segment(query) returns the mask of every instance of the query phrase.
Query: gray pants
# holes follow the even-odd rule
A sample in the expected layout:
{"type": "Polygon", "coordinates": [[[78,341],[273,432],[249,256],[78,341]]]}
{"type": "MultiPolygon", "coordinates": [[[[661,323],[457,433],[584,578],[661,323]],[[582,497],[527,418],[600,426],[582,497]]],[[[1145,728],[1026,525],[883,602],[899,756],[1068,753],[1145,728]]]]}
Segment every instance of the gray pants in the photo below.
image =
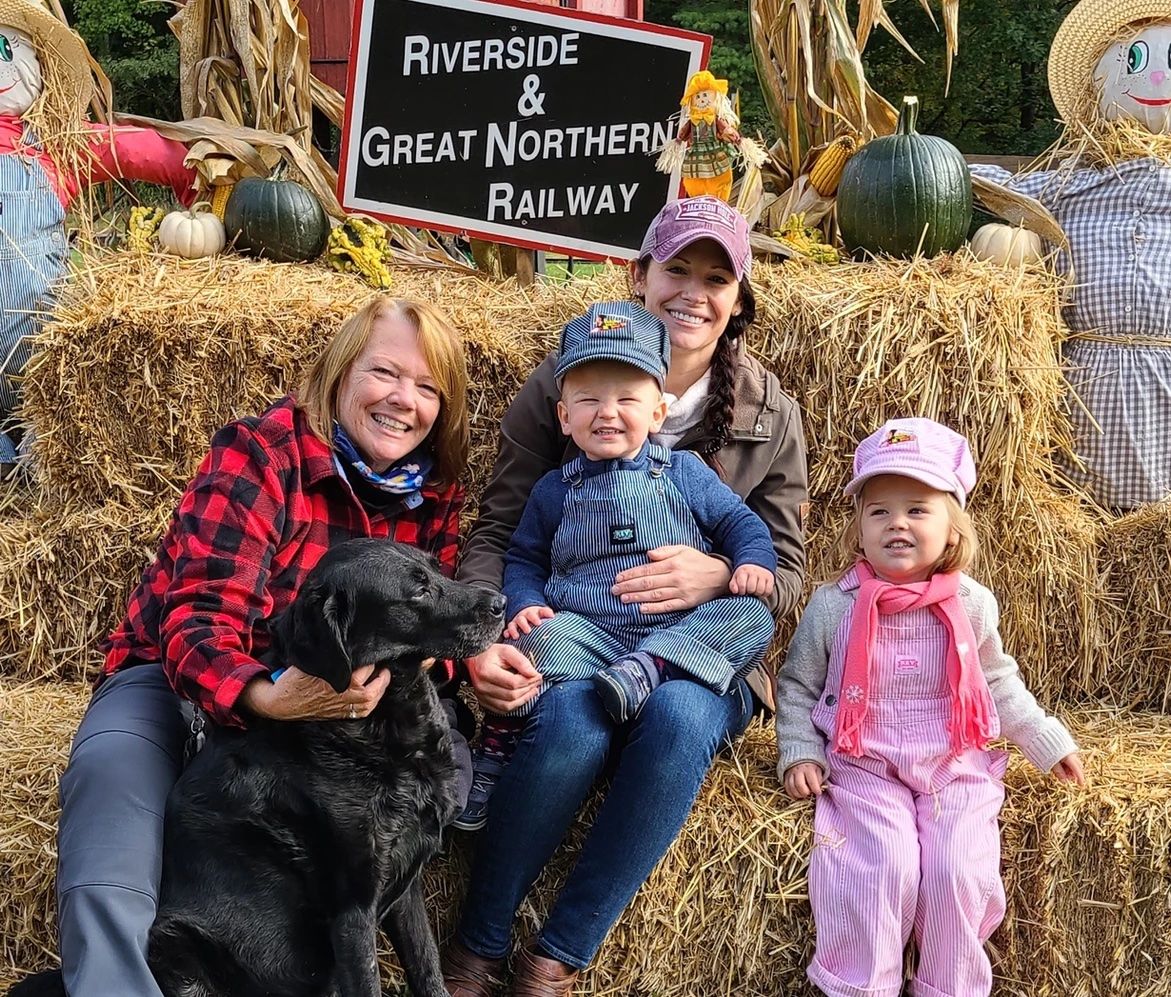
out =
{"type": "MultiPolygon", "coordinates": [[[[160,880],[165,802],[181,770],[182,751],[188,728],[181,702],[171,689],[159,664],[126,668],[103,682],[96,692],[78,730],[60,787],[62,813],[59,821],[57,879],[59,940],[65,988],[74,997],[161,997],[146,962],[147,933],[155,917],[160,880]]],[[[452,735],[462,801],[471,783],[470,753],[465,738],[453,726],[452,735]]],[[[444,700],[449,720],[454,723],[454,703],[444,700]]]]}

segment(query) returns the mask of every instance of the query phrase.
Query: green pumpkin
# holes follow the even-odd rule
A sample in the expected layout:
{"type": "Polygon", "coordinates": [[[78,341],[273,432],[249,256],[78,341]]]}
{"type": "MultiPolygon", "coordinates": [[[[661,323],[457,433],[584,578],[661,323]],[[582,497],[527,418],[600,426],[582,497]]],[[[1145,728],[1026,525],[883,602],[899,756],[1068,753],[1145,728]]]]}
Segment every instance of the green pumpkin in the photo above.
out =
{"type": "Polygon", "coordinates": [[[905,96],[894,134],[872,140],[850,158],[843,173],[837,193],[837,218],[843,241],[851,251],[908,258],[920,251],[928,257],[958,249],[966,239],[972,215],[972,189],[970,172],[963,156],[953,145],[940,137],[918,134],[915,129],[919,100],[905,96]]]}
{"type": "Polygon", "coordinates": [[[309,261],[319,256],[325,245],[330,229],[329,221],[317,197],[304,186],[292,180],[278,179],[246,178],[236,183],[225,207],[224,224],[229,241],[237,250],[276,261],[285,262],[309,261]]]}

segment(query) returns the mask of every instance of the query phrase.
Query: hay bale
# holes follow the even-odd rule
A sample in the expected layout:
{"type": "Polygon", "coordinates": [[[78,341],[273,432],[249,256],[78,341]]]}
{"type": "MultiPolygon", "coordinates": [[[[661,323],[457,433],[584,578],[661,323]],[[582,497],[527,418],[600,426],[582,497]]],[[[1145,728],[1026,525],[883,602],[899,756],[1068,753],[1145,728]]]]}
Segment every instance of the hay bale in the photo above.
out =
{"type": "Polygon", "coordinates": [[[88,688],[78,684],[28,683],[0,680],[0,835],[0,876],[6,899],[0,907],[0,991],[6,991],[19,972],[42,967],[56,960],[54,892],[58,779],[68,757],[69,746],[88,699],[88,688]]]}
{"type": "Polygon", "coordinates": [[[63,678],[94,677],[102,659],[97,646],[124,614],[129,594],[155,550],[175,503],[175,497],[156,505],[108,503],[60,508],[35,507],[22,515],[0,516],[0,675],[28,678],[63,678]]]}
{"type": "Polygon", "coordinates": [[[1171,560],[1171,500],[1148,506],[1104,524],[1099,530],[1097,549],[1099,567],[1111,600],[1106,608],[1116,622],[1109,632],[1109,643],[1102,648],[1102,657],[1111,660],[1110,674],[1116,700],[1122,703],[1171,713],[1171,594],[1163,587],[1171,560]]]}
{"type": "Polygon", "coordinates": [[[757,352],[802,403],[807,438],[816,460],[810,472],[811,493],[818,498],[837,494],[848,479],[855,444],[889,418],[916,415],[941,420],[969,439],[982,480],[1008,500],[1027,476],[1051,481],[1053,456],[1069,450],[1071,437],[1058,349],[1065,334],[1060,321],[1059,284],[1042,270],[1010,270],[963,254],[829,267],[807,264],[756,268],[753,279],[761,318],[757,352]]]}
{"type": "MultiPolygon", "coordinates": [[[[157,493],[161,482],[181,487],[206,449],[209,435],[233,417],[254,412],[287,390],[328,333],[371,292],[358,279],[313,266],[275,264],[228,255],[200,261],[120,253],[98,256],[75,277],[26,372],[25,414],[38,429],[38,456],[49,491],[92,499],[157,493]],[[63,410],[61,397],[86,399],[63,410]]],[[[754,274],[759,313],[750,346],[802,402],[815,461],[811,482],[817,498],[839,491],[855,442],[888,416],[918,414],[943,420],[970,437],[983,477],[1007,499],[1023,477],[1049,477],[1051,455],[1068,446],[1070,434],[1057,355],[1060,332],[1056,282],[1037,271],[1014,272],[961,254],[954,257],[843,266],[758,265],[754,274]]],[[[432,300],[448,310],[467,337],[477,398],[475,427],[493,435],[502,410],[564,322],[591,301],[627,294],[625,275],[611,266],[594,278],[525,289],[447,272],[395,270],[393,293],[432,300]]]]}
{"type": "MultiPolygon", "coordinates": [[[[1108,628],[1119,624],[1106,605],[1106,589],[1094,559],[1099,523],[1081,501],[1043,486],[1031,493],[1022,488],[1005,500],[991,482],[980,484],[970,504],[981,542],[980,558],[971,574],[996,592],[1002,609],[1001,631],[1006,649],[1018,659],[1030,689],[1047,706],[1079,699],[1111,699],[1117,678],[1117,661],[1100,651],[1108,628]]],[[[848,564],[836,547],[850,514],[848,501],[835,494],[813,502],[807,527],[807,595],[824,582],[836,579],[848,564]]],[[[799,612],[782,621],[775,647],[780,658],[795,628],[799,612]]]]}
{"type": "MultiPolygon", "coordinates": [[[[1069,718],[1083,745],[1092,783],[1084,793],[1041,779],[1018,757],[1010,768],[1008,798],[1002,819],[1009,916],[993,942],[1002,954],[997,994],[1048,997],[1072,994],[1153,995],[1171,993],[1171,717],[1085,712],[1069,718]]],[[[678,840],[617,925],[578,992],[583,994],[673,997],[810,993],[802,978],[813,940],[804,878],[811,837],[811,806],[785,801],[776,783],[772,731],[754,726],[734,755],[720,758],[678,840]]],[[[88,694],[82,687],[0,682],[0,729],[6,748],[0,755],[0,874],[14,900],[0,911],[0,935],[4,940],[0,987],[21,971],[50,964],[54,947],[52,889],[57,778],[88,694]]],[[[427,900],[441,934],[449,932],[457,913],[475,836],[459,836],[453,851],[427,872],[427,900]]],[[[572,862],[582,835],[580,823],[521,909],[517,938],[535,929],[572,862]]],[[[388,980],[398,984],[398,973],[388,968],[388,980]]]]}
{"type": "MultiPolygon", "coordinates": [[[[207,450],[211,435],[230,420],[258,412],[292,388],[338,324],[373,293],[360,279],[314,266],[280,264],[227,255],[198,261],[120,253],[97,257],[71,283],[53,322],[46,326],[25,374],[24,415],[36,428],[36,454],[45,501],[110,499],[139,502],[185,484],[207,450]],[[60,398],[84,399],[84,403],[61,407],[60,398]]],[[[471,487],[476,496],[495,455],[499,418],[525,377],[554,342],[549,333],[582,310],[602,286],[598,283],[572,284],[558,290],[519,291],[514,281],[498,285],[474,276],[420,269],[395,271],[393,294],[429,300],[442,306],[465,334],[474,393],[471,411],[473,439],[471,487]]],[[[616,267],[605,278],[623,295],[616,267]]]]}

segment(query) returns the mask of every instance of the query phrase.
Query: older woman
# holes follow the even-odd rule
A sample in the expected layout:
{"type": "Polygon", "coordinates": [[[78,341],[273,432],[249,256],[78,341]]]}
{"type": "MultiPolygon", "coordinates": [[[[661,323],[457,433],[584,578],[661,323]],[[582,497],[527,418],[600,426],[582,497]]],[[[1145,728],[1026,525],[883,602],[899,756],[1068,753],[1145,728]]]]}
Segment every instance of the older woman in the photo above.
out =
{"type": "MultiPolygon", "coordinates": [[[[443,314],[425,303],[376,297],[345,322],[317,359],[296,396],[286,397],[257,417],[238,420],[220,431],[181,500],[157,554],[130,599],[127,616],[110,637],[102,677],[78,732],[61,785],[58,880],[59,928],[64,983],[71,995],[159,995],[145,959],[145,942],[157,905],[165,798],[180,772],[194,705],[215,724],[246,725],[251,718],[343,720],[368,715],[388,686],[389,675],[364,665],[343,693],[295,668],[270,660],[267,620],[290,604],[302,581],[330,545],[355,536],[388,537],[432,552],[448,574],[454,571],[468,440],[465,360],[458,334],[443,314]]],[[[471,777],[465,740],[456,737],[465,788],[471,777]]]]}
{"type": "MultiPolygon", "coordinates": [[[[567,996],[622,911],[677,836],[719,747],[742,733],[752,716],[754,692],[764,705],[772,705],[772,681],[760,668],[721,695],[695,682],[664,682],[652,692],[636,718],[619,724],[608,715],[590,682],[565,682],[541,694],[510,764],[504,770],[492,797],[458,931],[446,954],[445,980],[453,997],[491,997],[502,974],[515,912],[535,879],[560,842],[598,777],[608,768],[613,777],[573,870],[538,936],[521,950],[512,992],[519,997],[567,996]]],[[[748,225],[730,206],[712,196],[669,203],[652,222],[631,273],[636,296],[666,324],[672,345],[666,388],[672,399],[657,443],[699,452],[762,519],[771,533],[778,564],[772,608],[777,615],[791,611],[801,594],[804,558],[800,511],[807,496],[805,451],[798,405],[743,347],[743,335],[755,317],[748,225]]],[[[499,587],[507,544],[535,481],[565,459],[569,446],[556,414],[555,357],[548,358],[526,382],[503,421],[500,453],[460,566],[461,579],[499,587]]],[[[649,562],[618,574],[611,592],[650,614],[689,609],[727,594],[731,573],[726,561],[685,545],[651,550],[649,562]]],[[[506,713],[535,696],[542,679],[516,647],[499,643],[468,663],[476,694],[487,709],[506,713]]]]}

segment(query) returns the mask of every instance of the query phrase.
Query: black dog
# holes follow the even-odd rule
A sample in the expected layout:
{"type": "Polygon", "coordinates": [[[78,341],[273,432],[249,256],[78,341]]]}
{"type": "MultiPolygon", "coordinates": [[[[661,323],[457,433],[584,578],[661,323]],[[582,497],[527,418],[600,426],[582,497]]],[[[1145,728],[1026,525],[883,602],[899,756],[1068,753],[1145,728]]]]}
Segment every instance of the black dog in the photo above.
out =
{"type": "MultiPolygon", "coordinates": [[[[376,997],[380,991],[375,945],[380,921],[389,936],[415,995],[445,997],[436,943],[424,909],[418,872],[439,848],[442,829],[458,810],[449,728],[422,660],[431,657],[459,659],[478,653],[499,636],[503,618],[504,597],[443,578],[432,559],[412,547],[362,538],[344,543],[328,552],[307,578],[293,605],[272,622],[275,657],[328,681],[339,693],[348,686],[352,669],[372,662],[391,669],[390,687],[370,717],[353,721],[252,721],[247,731],[213,729],[167,801],[161,904],[149,938],[149,963],[163,993],[171,997],[253,997],[258,995],[376,997]]],[[[12,993],[50,993],[40,988],[23,989],[40,974],[12,993]]]]}

